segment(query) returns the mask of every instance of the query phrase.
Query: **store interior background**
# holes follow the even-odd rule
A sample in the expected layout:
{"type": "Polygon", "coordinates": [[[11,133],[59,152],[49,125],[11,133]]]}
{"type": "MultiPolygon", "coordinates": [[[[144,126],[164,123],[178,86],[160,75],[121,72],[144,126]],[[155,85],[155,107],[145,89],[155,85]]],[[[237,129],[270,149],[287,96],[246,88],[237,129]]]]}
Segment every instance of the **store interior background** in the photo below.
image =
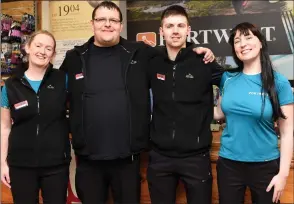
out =
{"type": "MultiPolygon", "coordinates": [[[[34,15],[36,20],[35,22],[36,30],[44,29],[52,32],[52,6],[50,1],[1,1],[1,14],[6,14],[12,16],[16,20],[21,20],[22,16],[26,13],[34,15]]],[[[216,172],[215,168],[218,155],[219,145],[219,140],[221,133],[221,127],[217,127],[217,131],[213,131],[213,142],[211,151],[211,155],[214,181],[213,182],[213,203],[217,203],[218,197],[216,179],[216,172]]],[[[143,152],[142,157],[141,171],[142,177],[141,203],[150,203],[147,180],[146,182],[146,171],[148,163],[148,155],[143,152]]],[[[292,159],[291,169],[286,188],[282,198],[281,203],[294,203],[294,198],[293,193],[294,191],[293,174],[294,163],[292,159]]],[[[68,203],[74,203],[79,202],[76,195],[74,182],[75,170],[75,161],[74,158],[70,166],[71,170],[68,198],[68,203]]],[[[124,27],[121,36],[127,39],[127,1],[114,1],[121,9],[123,16],[123,21],[124,27]]],[[[1,203],[8,204],[13,203],[11,194],[9,189],[2,184],[1,187],[1,203]]],[[[186,203],[185,192],[182,184],[180,184],[177,193],[177,203],[179,204],[186,203]]],[[[86,39],[92,35],[91,29],[84,31],[84,38],[80,37],[82,39],[86,39]]],[[[83,1],[65,1],[64,3],[68,4],[72,3],[76,4],[83,1]]],[[[250,198],[250,194],[248,190],[246,192],[246,201],[249,202],[250,198]]],[[[6,79],[9,75],[2,74],[0,79],[6,79]]],[[[293,87],[293,76],[287,76],[291,82],[293,87]]],[[[59,43],[63,41],[62,36],[60,40],[58,38],[59,43]]],[[[111,195],[110,197],[110,203],[112,203],[111,195]]],[[[60,36],[60,33],[56,33],[57,36],[60,36]]],[[[1,86],[3,85],[3,81],[1,80],[1,86]]],[[[60,56],[60,60],[62,60],[62,56],[60,56]]],[[[91,16],[91,11],[88,15],[91,16]]],[[[89,25],[90,23],[90,16],[89,18],[89,25]]],[[[55,2],[56,5],[59,2],[55,2]]],[[[2,67],[2,61],[1,63],[1,69],[2,67]]]]}

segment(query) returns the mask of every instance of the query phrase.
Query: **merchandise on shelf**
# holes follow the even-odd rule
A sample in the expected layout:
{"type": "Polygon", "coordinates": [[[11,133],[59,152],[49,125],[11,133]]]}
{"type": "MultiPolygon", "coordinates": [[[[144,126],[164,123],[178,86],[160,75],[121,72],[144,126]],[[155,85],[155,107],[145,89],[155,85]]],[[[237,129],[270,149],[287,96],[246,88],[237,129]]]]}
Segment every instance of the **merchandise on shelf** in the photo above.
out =
{"type": "Polygon", "coordinates": [[[30,34],[35,31],[35,17],[29,14],[23,14],[21,22],[13,20],[11,16],[5,14],[1,14],[1,25],[2,29],[1,34],[1,73],[5,75],[6,74],[10,74],[13,68],[17,67],[17,65],[21,63],[26,61],[25,51],[24,49],[25,43],[30,34]]]}

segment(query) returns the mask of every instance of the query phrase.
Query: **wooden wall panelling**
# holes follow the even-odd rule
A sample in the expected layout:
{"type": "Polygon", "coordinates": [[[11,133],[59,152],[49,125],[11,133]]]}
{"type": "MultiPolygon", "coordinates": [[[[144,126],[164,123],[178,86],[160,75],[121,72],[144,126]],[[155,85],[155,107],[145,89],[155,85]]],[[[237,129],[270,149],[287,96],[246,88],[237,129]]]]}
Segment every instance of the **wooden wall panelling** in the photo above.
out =
{"type": "Polygon", "coordinates": [[[36,22],[36,30],[41,30],[42,28],[42,1],[38,0],[37,2],[36,0],[36,4],[35,6],[36,10],[35,14],[36,22]]]}
{"type": "Polygon", "coordinates": [[[6,14],[12,16],[14,20],[21,21],[22,16],[26,13],[30,14],[35,16],[35,1],[16,1],[12,2],[7,2],[1,3],[1,12],[2,14],[6,14]]]}

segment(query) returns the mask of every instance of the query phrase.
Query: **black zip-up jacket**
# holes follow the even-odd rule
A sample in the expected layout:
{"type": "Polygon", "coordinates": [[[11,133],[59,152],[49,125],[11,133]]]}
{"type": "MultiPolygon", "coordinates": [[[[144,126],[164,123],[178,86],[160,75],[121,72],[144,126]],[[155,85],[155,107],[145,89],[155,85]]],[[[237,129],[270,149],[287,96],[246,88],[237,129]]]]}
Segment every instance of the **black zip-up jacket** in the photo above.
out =
{"type": "MultiPolygon", "coordinates": [[[[123,78],[128,100],[128,114],[130,129],[130,152],[133,154],[138,153],[148,147],[149,135],[150,113],[150,101],[149,84],[146,69],[148,57],[147,51],[148,47],[144,43],[130,42],[122,38],[120,38],[119,46],[122,48],[120,53],[121,59],[123,78]]],[[[91,37],[88,42],[81,46],[77,46],[73,49],[67,52],[65,59],[60,69],[65,71],[68,75],[68,85],[70,109],[70,130],[72,134],[72,143],[76,154],[80,156],[85,156],[91,159],[97,158],[101,159],[101,155],[95,155],[94,144],[88,144],[88,140],[93,141],[90,137],[99,137],[99,135],[86,135],[85,130],[84,117],[86,116],[84,112],[84,102],[83,102],[87,77],[88,51],[89,47],[94,41],[94,37],[91,37]]],[[[111,146],[107,148],[116,148],[111,146]]],[[[119,155],[122,157],[125,155],[119,155]]],[[[118,101],[118,106],[120,105],[118,101]]]]}
{"type": "Polygon", "coordinates": [[[151,129],[151,144],[153,149],[157,152],[170,157],[184,157],[208,151],[211,145],[212,139],[212,134],[210,128],[210,124],[213,118],[213,84],[218,85],[220,81],[223,70],[216,62],[204,64],[202,55],[198,55],[192,51],[193,45],[188,43],[187,48],[183,48],[178,54],[174,62],[168,58],[166,48],[161,49],[161,54],[152,58],[149,63],[149,76],[151,80],[151,85],[153,96],[153,111],[151,129]]]}
{"type": "Polygon", "coordinates": [[[66,114],[66,99],[67,95],[66,88],[66,77],[64,72],[54,69],[51,65],[46,71],[37,93],[32,88],[24,76],[25,69],[19,69],[14,76],[10,78],[5,82],[11,115],[13,123],[9,137],[8,152],[7,160],[8,164],[14,166],[35,167],[50,166],[69,163],[71,159],[70,152],[69,129],[66,114]]]}

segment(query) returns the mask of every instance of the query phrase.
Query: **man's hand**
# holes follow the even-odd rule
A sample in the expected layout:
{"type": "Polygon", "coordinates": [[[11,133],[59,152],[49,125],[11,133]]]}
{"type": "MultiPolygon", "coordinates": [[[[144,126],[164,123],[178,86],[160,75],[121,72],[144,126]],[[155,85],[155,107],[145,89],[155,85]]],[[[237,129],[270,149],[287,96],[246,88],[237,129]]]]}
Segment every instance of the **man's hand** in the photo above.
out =
{"type": "Polygon", "coordinates": [[[197,47],[192,50],[198,54],[204,54],[204,56],[203,60],[205,64],[213,62],[215,59],[215,57],[213,53],[209,48],[201,47],[197,47]]]}

